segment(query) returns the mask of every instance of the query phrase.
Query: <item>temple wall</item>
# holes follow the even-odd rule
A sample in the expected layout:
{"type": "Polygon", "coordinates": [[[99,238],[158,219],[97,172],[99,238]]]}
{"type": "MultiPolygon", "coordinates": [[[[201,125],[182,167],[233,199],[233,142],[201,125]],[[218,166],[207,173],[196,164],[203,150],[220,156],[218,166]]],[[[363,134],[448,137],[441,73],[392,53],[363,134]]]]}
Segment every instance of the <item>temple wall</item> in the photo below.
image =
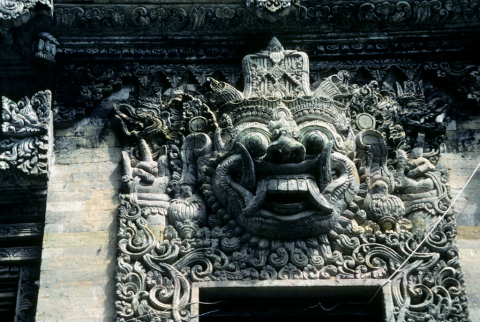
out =
{"type": "Polygon", "coordinates": [[[103,321],[147,319],[178,320],[196,310],[191,304],[190,287],[198,281],[222,279],[262,279],[304,279],[296,291],[310,297],[312,279],[345,278],[340,284],[375,283],[384,278],[394,280],[384,291],[395,290],[397,297],[384,301],[386,312],[395,312],[395,322],[433,320],[480,322],[480,170],[455,202],[454,212],[442,219],[438,234],[426,242],[419,262],[402,263],[412,244],[408,230],[418,235],[445,211],[447,184],[452,198],[456,198],[480,160],[480,8],[477,1],[377,1],[237,0],[218,1],[162,0],[21,0],[0,2],[0,95],[3,101],[0,128],[0,320],[31,321],[103,321]],[[401,147],[413,154],[398,153],[399,162],[385,161],[385,151],[401,147]],[[399,289],[403,283],[417,284],[422,296],[399,289]],[[347,103],[354,118],[350,128],[340,102],[347,103]],[[438,163],[432,150],[445,144],[447,152],[438,163]],[[166,299],[151,289],[166,287],[174,295],[166,299]],[[197,257],[206,262],[205,272],[195,271],[197,257]],[[212,251],[228,256],[229,265],[223,265],[224,256],[214,257],[212,251]],[[299,168],[296,163],[307,155],[309,162],[299,168]],[[355,153],[361,157],[352,165],[348,157],[355,153]],[[144,302],[136,300],[147,291],[152,293],[144,302]],[[418,158],[422,146],[429,163],[418,158]],[[339,259],[331,261],[331,250],[338,250],[339,259]],[[168,171],[157,171],[156,163],[168,166],[168,171]],[[399,242],[390,238],[392,230],[400,235],[399,242]],[[167,268],[158,277],[158,263],[167,268]],[[404,272],[391,275],[394,265],[404,272]],[[152,266],[150,256],[162,257],[152,266]],[[330,153],[333,137],[337,154],[330,153]],[[388,164],[395,166],[395,172],[385,171],[388,164]],[[248,124],[257,118],[263,126],[248,124]],[[391,180],[400,180],[393,192],[391,180]],[[123,154],[127,140],[132,149],[123,154]],[[114,110],[115,102],[128,103],[114,110]],[[138,107],[147,103],[147,113],[138,107]],[[117,247],[133,242],[135,247],[117,247]],[[351,128],[364,134],[352,135],[351,128]]]}
{"type": "MultiPolygon", "coordinates": [[[[121,148],[113,132],[105,114],[94,114],[90,117],[86,118],[67,129],[55,129],[55,158],[50,177],[43,251],[37,321],[112,321],[114,317],[116,244],[118,225],[116,210],[118,206],[118,193],[121,176],[121,148]]],[[[105,113],[109,110],[99,108],[99,113],[105,113]]]]}
{"type": "MultiPolygon", "coordinates": [[[[478,170],[471,181],[466,187],[461,196],[459,197],[455,206],[458,235],[458,243],[462,270],[465,276],[466,284],[466,290],[469,302],[470,318],[474,321],[480,321],[480,277],[479,273],[480,265],[480,211],[479,207],[480,187],[480,173],[478,170]]],[[[454,199],[463,187],[477,165],[480,161],[480,117],[474,117],[466,121],[459,122],[447,132],[448,160],[452,196],[454,199]]]]}
{"type": "MultiPolygon", "coordinates": [[[[121,155],[122,145],[116,137],[115,128],[112,123],[111,103],[116,97],[111,97],[102,107],[98,107],[91,115],[67,129],[55,128],[55,158],[51,173],[49,185],[37,315],[37,321],[112,321],[114,317],[116,247],[118,194],[122,172],[121,165],[121,155]]],[[[462,267],[465,277],[472,322],[480,320],[480,277],[477,272],[480,267],[480,211],[477,206],[480,193],[480,173],[477,173],[457,202],[458,243],[462,267]]],[[[447,157],[452,197],[457,195],[480,160],[480,117],[451,125],[447,135],[448,152],[447,157]]]]}

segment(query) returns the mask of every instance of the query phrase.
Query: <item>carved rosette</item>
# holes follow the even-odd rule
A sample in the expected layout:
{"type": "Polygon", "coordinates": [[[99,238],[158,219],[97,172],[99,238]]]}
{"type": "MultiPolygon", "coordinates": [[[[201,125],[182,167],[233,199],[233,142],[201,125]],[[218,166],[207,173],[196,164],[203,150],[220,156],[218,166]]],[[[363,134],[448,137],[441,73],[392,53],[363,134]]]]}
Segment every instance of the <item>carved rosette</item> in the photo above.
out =
{"type": "Polygon", "coordinates": [[[246,2],[247,8],[255,13],[258,18],[272,22],[279,20],[281,18],[286,16],[292,12],[292,8],[294,10],[300,8],[300,0],[247,0],[246,2]]]}
{"type": "Polygon", "coordinates": [[[446,175],[441,169],[445,147],[436,135],[444,130],[443,118],[448,107],[444,99],[425,96],[421,83],[383,84],[383,91],[376,82],[362,87],[350,84],[350,73],[343,71],[326,78],[315,88],[310,89],[308,56],[304,53],[285,49],[275,37],[264,51],[244,58],[245,91],[241,92],[229,84],[208,78],[206,93],[201,94],[178,88],[162,98],[146,96],[133,103],[120,103],[115,106],[117,122],[128,145],[124,152],[124,185],[121,195],[118,262],[117,269],[117,321],[136,319],[150,321],[167,320],[186,321],[190,319],[190,288],[192,282],[267,279],[387,279],[401,266],[400,273],[392,277],[393,312],[397,321],[468,321],[465,287],[459,267],[458,252],[454,244],[455,220],[452,212],[445,213],[450,203],[446,175]],[[433,230],[418,252],[413,251],[429,230],[433,230]]]}
{"type": "Polygon", "coordinates": [[[49,157],[51,152],[51,91],[37,92],[31,99],[26,97],[16,103],[5,97],[2,97],[2,121],[0,135],[0,173],[3,180],[20,182],[22,178],[27,178],[33,180],[43,180],[47,178],[48,172],[49,157]]]}

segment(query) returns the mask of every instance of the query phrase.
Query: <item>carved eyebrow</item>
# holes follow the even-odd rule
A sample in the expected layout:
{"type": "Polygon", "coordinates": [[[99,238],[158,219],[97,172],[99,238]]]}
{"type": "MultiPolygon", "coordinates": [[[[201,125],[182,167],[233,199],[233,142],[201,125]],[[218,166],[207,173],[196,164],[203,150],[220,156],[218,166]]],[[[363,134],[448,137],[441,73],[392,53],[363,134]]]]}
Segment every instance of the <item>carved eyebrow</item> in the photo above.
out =
{"type": "Polygon", "coordinates": [[[235,127],[235,131],[238,133],[240,133],[244,131],[244,130],[259,129],[265,131],[269,133],[270,132],[268,127],[269,126],[263,123],[257,122],[252,121],[254,122],[245,122],[240,124],[235,127]]]}
{"type": "Polygon", "coordinates": [[[271,132],[269,131],[268,126],[262,123],[256,122],[245,122],[236,127],[235,127],[234,131],[233,136],[235,140],[240,140],[247,134],[253,132],[261,132],[269,141],[271,137],[271,132]]]}
{"type": "Polygon", "coordinates": [[[306,127],[313,127],[311,126],[317,127],[321,127],[332,132],[338,133],[337,132],[334,126],[334,125],[324,121],[323,119],[318,119],[316,120],[310,120],[297,123],[297,126],[298,130],[304,129],[306,127]]]}

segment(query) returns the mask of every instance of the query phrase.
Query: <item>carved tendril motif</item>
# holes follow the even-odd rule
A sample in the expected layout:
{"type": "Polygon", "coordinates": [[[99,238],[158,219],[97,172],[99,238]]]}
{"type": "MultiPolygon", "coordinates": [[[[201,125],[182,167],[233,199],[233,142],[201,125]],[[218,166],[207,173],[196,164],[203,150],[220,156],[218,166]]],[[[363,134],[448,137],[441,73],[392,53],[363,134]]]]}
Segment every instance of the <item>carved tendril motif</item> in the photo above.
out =
{"type": "Polygon", "coordinates": [[[372,83],[362,88],[348,84],[349,72],[342,71],[325,79],[314,91],[309,88],[308,77],[296,79],[295,75],[308,75],[308,60],[304,53],[286,50],[274,37],[265,51],[244,58],[244,72],[248,90],[242,93],[230,85],[210,79],[205,97],[179,92],[158,104],[146,99],[135,106],[117,105],[116,110],[120,127],[132,145],[124,152],[125,186],[121,195],[117,284],[117,321],[186,321],[190,320],[190,286],[194,282],[238,280],[299,279],[392,279],[393,314],[396,321],[469,321],[463,280],[454,243],[456,233],[453,213],[444,214],[450,201],[445,175],[435,167],[442,162],[442,144],[428,136],[445,130],[441,120],[448,106],[426,96],[421,83],[409,83],[392,85],[372,83]],[[164,216],[166,224],[148,225],[154,216],[164,216]],[[429,229],[434,229],[417,253],[413,253],[429,229]],[[407,135],[417,137],[413,143],[407,140],[407,135]],[[155,134],[148,129],[155,123],[155,134]],[[441,214],[444,219],[434,225],[441,214]]]}

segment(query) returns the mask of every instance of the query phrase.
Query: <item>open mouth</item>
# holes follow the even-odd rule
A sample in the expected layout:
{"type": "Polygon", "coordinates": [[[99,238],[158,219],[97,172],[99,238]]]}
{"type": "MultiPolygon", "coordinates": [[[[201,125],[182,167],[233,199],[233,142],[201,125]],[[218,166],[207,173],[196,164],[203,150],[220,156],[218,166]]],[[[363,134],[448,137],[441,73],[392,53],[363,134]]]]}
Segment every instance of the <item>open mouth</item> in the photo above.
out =
{"type": "MultiPolygon", "coordinates": [[[[242,213],[247,218],[264,219],[268,222],[276,221],[281,222],[293,222],[314,215],[321,215],[322,219],[327,219],[332,216],[333,206],[328,197],[323,196],[317,183],[317,178],[313,173],[318,172],[322,156],[294,164],[274,164],[261,160],[254,161],[250,155],[243,146],[239,145],[241,152],[231,163],[223,174],[223,178],[227,181],[227,185],[232,187],[243,197],[244,205],[242,213]]],[[[331,181],[330,165],[325,174],[317,176],[331,181]]],[[[329,160],[331,148],[324,154],[323,159],[329,160]]]]}
{"type": "Polygon", "coordinates": [[[320,209],[329,215],[333,209],[331,205],[320,192],[316,183],[313,175],[305,174],[303,175],[295,175],[273,176],[262,179],[266,181],[267,193],[262,209],[272,213],[269,217],[273,215],[279,217],[280,220],[291,220],[298,217],[302,213],[320,209]]]}
{"type": "MultiPolygon", "coordinates": [[[[262,160],[253,160],[243,145],[237,144],[241,152],[226,159],[217,167],[214,182],[214,188],[220,201],[235,217],[240,224],[249,231],[256,234],[268,237],[296,238],[304,235],[314,236],[332,229],[336,222],[338,214],[344,211],[339,208],[338,200],[343,200],[346,191],[353,195],[357,192],[354,164],[344,156],[332,151],[332,144],[328,145],[319,156],[297,163],[275,164],[262,160]]],[[[342,205],[347,204],[342,201],[342,205]]]]}

